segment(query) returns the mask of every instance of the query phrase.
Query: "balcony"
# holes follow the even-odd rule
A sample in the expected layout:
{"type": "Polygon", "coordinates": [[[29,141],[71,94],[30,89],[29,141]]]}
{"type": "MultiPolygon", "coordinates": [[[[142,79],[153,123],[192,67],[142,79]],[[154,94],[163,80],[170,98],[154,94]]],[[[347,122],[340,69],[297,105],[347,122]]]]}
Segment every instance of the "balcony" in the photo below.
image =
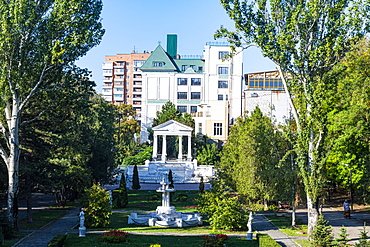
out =
{"type": "Polygon", "coordinates": [[[142,78],[142,75],[140,74],[135,74],[134,73],[133,78],[142,78]]]}
{"type": "Polygon", "coordinates": [[[140,101],[133,101],[133,105],[142,105],[142,102],[140,101]]]}
{"type": "Polygon", "coordinates": [[[190,113],[192,117],[203,117],[203,112],[193,112],[191,113],[190,113]]]}
{"type": "Polygon", "coordinates": [[[133,88],[133,92],[142,92],[142,88],[133,88]]]}

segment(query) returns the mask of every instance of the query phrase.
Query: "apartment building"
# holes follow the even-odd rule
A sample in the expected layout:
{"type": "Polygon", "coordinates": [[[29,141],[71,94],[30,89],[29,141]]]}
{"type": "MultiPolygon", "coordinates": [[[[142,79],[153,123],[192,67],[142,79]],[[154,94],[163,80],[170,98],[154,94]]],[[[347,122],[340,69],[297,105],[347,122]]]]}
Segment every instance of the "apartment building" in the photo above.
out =
{"type": "Polygon", "coordinates": [[[150,56],[150,52],[137,53],[134,51],[130,54],[124,54],[110,55],[105,57],[105,61],[102,66],[103,72],[103,81],[102,94],[105,100],[114,104],[121,104],[121,103],[133,105],[133,106],[137,113],[137,117],[141,118],[142,102],[142,75],[140,68],[144,63],[146,59],[150,56]]]}
{"type": "Polygon", "coordinates": [[[165,51],[161,45],[158,45],[141,67],[143,88],[141,128],[141,141],[148,141],[148,134],[147,130],[152,127],[153,118],[156,118],[156,112],[161,110],[162,105],[169,101],[175,104],[181,112],[191,113],[195,121],[195,131],[208,136],[213,139],[223,141],[227,140],[229,124],[233,124],[233,120],[242,114],[242,96],[243,92],[242,67],[243,53],[239,49],[237,54],[231,58],[228,57],[231,51],[228,43],[212,42],[206,43],[203,50],[203,55],[186,56],[177,54],[177,35],[170,33],[167,37],[167,50],[165,51]]]}
{"type": "Polygon", "coordinates": [[[244,95],[243,106],[245,112],[250,113],[258,106],[264,114],[268,116],[277,124],[285,124],[286,119],[290,118],[290,114],[291,110],[288,100],[287,95],[284,88],[283,83],[278,71],[268,71],[264,72],[261,72],[245,74],[245,83],[246,87],[244,91],[244,95]]]}

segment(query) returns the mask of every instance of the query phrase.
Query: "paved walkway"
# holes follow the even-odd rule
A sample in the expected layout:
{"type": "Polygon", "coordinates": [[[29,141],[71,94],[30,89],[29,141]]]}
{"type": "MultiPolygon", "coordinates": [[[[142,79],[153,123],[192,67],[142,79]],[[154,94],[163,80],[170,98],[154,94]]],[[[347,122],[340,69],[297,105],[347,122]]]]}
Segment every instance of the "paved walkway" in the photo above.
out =
{"type": "Polygon", "coordinates": [[[43,247],[47,246],[50,241],[58,234],[64,234],[72,231],[72,230],[78,223],[78,215],[79,211],[76,207],[75,209],[69,211],[65,216],[58,220],[46,226],[39,230],[33,232],[13,246],[18,247],[43,247]]]}

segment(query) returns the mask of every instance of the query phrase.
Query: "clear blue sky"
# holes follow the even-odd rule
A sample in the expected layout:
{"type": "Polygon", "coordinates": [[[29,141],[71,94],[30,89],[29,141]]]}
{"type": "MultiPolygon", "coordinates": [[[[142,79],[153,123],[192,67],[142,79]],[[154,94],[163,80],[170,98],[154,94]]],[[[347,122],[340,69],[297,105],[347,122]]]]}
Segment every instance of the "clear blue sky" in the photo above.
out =
{"type": "MultiPolygon", "coordinates": [[[[228,17],[218,0],[186,0],[182,1],[178,0],[103,0],[102,22],[105,30],[105,34],[100,44],[89,51],[87,55],[79,60],[77,63],[80,67],[87,68],[92,72],[92,78],[97,84],[96,92],[101,93],[102,81],[102,65],[105,55],[114,55],[120,53],[131,53],[134,49],[138,52],[149,51],[153,51],[160,41],[163,47],[166,48],[166,36],[169,32],[178,34],[178,53],[182,55],[201,55],[204,46],[206,42],[213,41],[213,36],[216,30],[222,25],[233,30],[233,23],[228,17]]],[[[250,48],[244,52],[244,73],[274,70],[275,68],[271,61],[263,57],[257,48],[250,48]]]]}

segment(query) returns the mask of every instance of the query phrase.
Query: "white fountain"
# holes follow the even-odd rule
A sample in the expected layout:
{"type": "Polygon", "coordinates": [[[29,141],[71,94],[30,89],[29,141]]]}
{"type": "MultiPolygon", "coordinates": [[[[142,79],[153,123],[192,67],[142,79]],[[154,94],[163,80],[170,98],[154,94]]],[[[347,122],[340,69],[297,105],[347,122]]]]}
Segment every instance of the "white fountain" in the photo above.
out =
{"type": "Polygon", "coordinates": [[[161,183],[160,181],[161,187],[157,188],[157,192],[162,192],[162,205],[157,207],[156,211],[149,214],[143,215],[139,215],[136,213],[131,213],[128,219],[128,224],[134,224],[151,226],[170,227],[182,227],[202,225],[202,217],[197,213],[186,213],[176,212],[175,206],[170,206],[170,192],[174,192],[175,190],[174,188],[170,188],[167,179],[166,181],[167,174],[164,174],[161,183]]]}

